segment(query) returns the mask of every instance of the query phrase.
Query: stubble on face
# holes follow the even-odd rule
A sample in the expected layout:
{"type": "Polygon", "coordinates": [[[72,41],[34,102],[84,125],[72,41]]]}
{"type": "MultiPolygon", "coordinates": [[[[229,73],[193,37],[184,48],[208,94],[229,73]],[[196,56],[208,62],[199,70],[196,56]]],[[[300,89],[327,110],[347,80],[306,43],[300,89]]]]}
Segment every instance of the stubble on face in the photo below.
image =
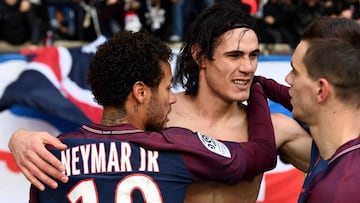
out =
{"type": "Polygon", "coordinates": [[[146,130],[149,131],[158,131],[164,129],[166,126],[167,120],[167,116],[169,113],[169,111],[167,111],[164,105],[160,105],[162,104],[158,101],[158,97],[156,92],[153,92],[153,93],[147,106],[147,123],[145,127],[146,130]]]}
{"type": "Polygon", "coordinates": [[[161,130],[165,128],[168,121],[168,115],[171,110],[171,105],[176,102],[176,99],[172,97],[171,93],[170,88],[172,77],[170,63],[164,63],[160,66],[164,74],[159,85],[151,91],[151,95],[149,101],[147,105],[147,121],[145,127],[146,131],[157,131],[161,130]]]}

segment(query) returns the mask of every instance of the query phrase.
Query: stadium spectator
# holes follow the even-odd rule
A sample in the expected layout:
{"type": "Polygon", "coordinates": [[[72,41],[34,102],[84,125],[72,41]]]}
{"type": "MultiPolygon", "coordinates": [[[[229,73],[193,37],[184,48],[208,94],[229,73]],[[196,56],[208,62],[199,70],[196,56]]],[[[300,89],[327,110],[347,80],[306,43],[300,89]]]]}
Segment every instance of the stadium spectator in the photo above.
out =
{"type": "Polygon", "coordinates": [[[286,28],[286,24],[285,13],[284,14],[285,7],[290,6],[290,2],[285,2],[281,0],[269,0],[263,7],[263,12],[262,17],[258,20],[259,22],[260,31],[261,35],[261,42],[264,43],[286,43],[287,41],[286,40],[290,34],[286,28]]]}
{"type": "Polygon", "coordinates": [[[68,5],[61,4],[55,5],[57,4],[52,4],[48,2],[47,6],[49,22],[50,26],[50,31],[52,32],[54,40],[65,39],[75,39],[76,29],[76,23],[75,14],[73,9],[72,6],[68,5]]]}
{"type": "Polygon", "coordinates": [[[353,9],[352,4],[350,0],[332,0],[329,6],[327,7],[326,8],[324,15],[330,16],[333,17],[338,17],[352,19],[353,17],[353,9]]]}
{"type": "Polygon", "coordinates": [[[21,45],[29,41],[30,41],[32,45],[39,45],[44,34],[42,26],[44,22],[43,23],[44,16],[41,15],[36,8],[36,5],[32,4],[31,1],[25,0],[2,0],[0,3],[0,39],[1,39],[13,45],[21,45]]]}
{"type": "Polygon", "coordinates": [[[324,15],[325,11],[325,7],[321,0],[303,0],[296,4],[290,4],[285,11],[285,19],[287,19],[286,26],[287,24],[287,31],[291,34],[287,40],[288,44],[294,49],[299,42],[302,34],[307,27],[316,19],[324,15]]]}

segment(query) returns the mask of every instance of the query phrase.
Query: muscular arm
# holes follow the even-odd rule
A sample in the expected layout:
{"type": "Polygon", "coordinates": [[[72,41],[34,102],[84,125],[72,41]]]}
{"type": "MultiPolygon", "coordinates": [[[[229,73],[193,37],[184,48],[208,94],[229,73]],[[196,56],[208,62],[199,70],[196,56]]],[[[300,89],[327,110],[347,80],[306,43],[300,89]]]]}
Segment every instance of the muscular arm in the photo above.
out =
{"type": "MultiPolygon", "coordinates": [[[[273,122],[276,138],[276,145],[278,148],[278,152],[282,159],[290,163],[299,169],[305,172],[307,171],[310,160],[310,155],[312,139],[311,137],[304,129],[300,124],[293,119],[281,114],[276,114],[272,116],[273,122]]],[[[289,87],[282,85],[271,79],[266,78],[261,76],[256,76],[255,80],[261,83],[267,96],[275,102],[279,103],[289,110],[292,111],[292,106],[290,102],[289,87]]]]}
{"type": "Polygon", "coordinates": [[[63,182],[67,182],[68,177],[62,173],[65,169],[62,163],[45,148],[45,144],[49,144],[61,150],[66,149],[66,145],[62,144],[58,139],[48,133],[44,132],[31,131],[27,131],[23,129],[19,129],[14,133],[9,141],[8,146],[13,155],[15,159],[17,164],[22,172],[29,181],[40,190],[45,190],[43,183],[53,188],[57,188],[57,182],[50,177],[52,177],[63,182]]]}
{"type": "Polygon", "coordinates": [[[282,114],[273,114],[272,117],[276,138],[276,144],[278,148],[278,153],[283,160],[290,163],[303,172],[307,172],[309,166],[310,160],[311,147],[312,139],[310,135],[293,119],[282,114]]]}

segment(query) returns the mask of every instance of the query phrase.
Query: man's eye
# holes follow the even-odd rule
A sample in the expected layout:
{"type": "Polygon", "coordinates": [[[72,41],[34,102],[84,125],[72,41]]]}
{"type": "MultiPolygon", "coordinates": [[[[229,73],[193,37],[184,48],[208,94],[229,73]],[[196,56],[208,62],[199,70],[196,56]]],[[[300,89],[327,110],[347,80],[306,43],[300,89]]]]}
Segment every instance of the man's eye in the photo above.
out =
{"type": "Polygon", "coordinates": [[[230,54],[227,56],[232,57],[238,57],[240,55],[235,53],[234,54],[230,54]]]}
{"type": "Polygon", "coordinates": [[[254,53],[250,55],[250,58],[255,59],[257,59],[259,55],[259,53],[254,53]]]}

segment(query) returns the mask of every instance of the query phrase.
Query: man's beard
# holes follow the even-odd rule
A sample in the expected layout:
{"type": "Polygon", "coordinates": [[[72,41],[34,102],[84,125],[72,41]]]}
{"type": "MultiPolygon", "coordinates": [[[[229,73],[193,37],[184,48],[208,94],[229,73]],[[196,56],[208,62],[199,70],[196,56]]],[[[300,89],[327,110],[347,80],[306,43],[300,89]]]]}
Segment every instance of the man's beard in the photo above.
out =
{"type": "Polygon", "coordinates": [[[158,124],[159,125],[155,125],[149,124],[151,125],[146,125],[145,127],[145,131],[153,132],[158,131],[160,131],[164,129],[164,125],[160,124],[162,125],[158,124]]]}

